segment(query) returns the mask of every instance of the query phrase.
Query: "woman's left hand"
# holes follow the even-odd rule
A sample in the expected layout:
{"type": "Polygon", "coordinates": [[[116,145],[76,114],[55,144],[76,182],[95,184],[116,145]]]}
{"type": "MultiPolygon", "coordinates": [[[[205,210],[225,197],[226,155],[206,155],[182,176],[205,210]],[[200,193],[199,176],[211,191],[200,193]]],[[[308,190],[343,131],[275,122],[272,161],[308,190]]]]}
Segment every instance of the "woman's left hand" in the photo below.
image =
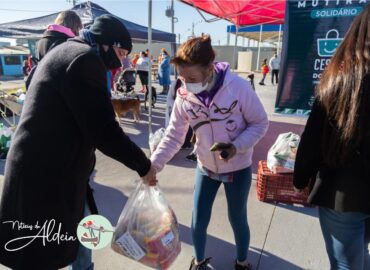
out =
{"type": "Polygon", "coordinates": [[[303,189],[297,189],[295,186],[294,188],[295,194],[298,195],[302,193],[303,191],[303,189]]]}
{"type": "Polygon", "coordinates": [[[226,161],[226,162],[235,156],[236,152],[236,150],[235,146],[231,143],[216,143],[211,147],[210,151],[220,151],[219,155],[219,159],[226,161]]]}

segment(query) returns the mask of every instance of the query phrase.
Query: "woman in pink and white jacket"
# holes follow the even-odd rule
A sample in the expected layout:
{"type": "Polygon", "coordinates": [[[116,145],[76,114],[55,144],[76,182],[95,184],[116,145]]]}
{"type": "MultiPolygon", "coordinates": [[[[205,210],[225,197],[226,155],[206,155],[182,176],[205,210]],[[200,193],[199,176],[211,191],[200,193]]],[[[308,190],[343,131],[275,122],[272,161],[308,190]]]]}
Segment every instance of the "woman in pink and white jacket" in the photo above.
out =
{"type": "Polygon", "coordinates": [[[210,269],[209,262],[210,258],[205,258],[205,247],[208,224],[210,220],[212,207],[218,189],[223,182],[226,193],[230,223],[234,232],[237,250],[237,255],[234,270],[247,270],[252,269],[247,260],[250,236],[247,220],[247,212],[246,205],[251,182],[251,169],[253,148],[266,133],[268,126],[268,118],[260,101],[253,90],[249,82],[230,72],[228,64],[214,62],[215,56],[209,36],[203,36],[189,40],[180,46],[175,57],[172,62],[176,67],[183,84],[178,90],[169,125],[166,130],[166,134],[151,158],[152,164],[157,171],[162,170],[165,164],[171,160],[181,147],[190,124],[196,136],[195,148],[198,158],[194,194],[192,222],[192,234],[194,249],[194,257],[191,262],[189,270],[201,270],[210,269]]]}

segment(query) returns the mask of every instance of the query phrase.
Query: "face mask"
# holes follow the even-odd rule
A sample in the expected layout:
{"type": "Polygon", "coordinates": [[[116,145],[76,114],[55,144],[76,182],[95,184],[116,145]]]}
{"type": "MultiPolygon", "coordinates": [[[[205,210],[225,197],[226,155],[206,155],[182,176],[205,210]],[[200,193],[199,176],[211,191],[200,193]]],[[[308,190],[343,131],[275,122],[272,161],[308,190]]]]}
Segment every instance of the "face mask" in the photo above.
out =
{"type": "Polygon", "coordinates": [[[203,86],[201,82],[197,83],[185,83],[183,82],[184,85],[187,90],[188,91],[194,94],[198,94],[206,90],[208,86],[208,82],[203,86]]]}
{"type": "Polygon", "coordinates": [[[208,84],[209,77],[206,78],[208,78],[207,81],[203,87],[203,82],[195,83],[187,83],[183,82],[184,87],[190,92],[194,94],[198,94],[208,89],[209,83],[208,84]]]}
{"type": "Polygon", "coordinates": [[[121,63],[115,52],[113,48],[113,46],[109,46],[109,48],[106,52],[103,48],[101,48],[100,53],[100,55],[107,69],[115,69],[121,67],[121,63]]]}

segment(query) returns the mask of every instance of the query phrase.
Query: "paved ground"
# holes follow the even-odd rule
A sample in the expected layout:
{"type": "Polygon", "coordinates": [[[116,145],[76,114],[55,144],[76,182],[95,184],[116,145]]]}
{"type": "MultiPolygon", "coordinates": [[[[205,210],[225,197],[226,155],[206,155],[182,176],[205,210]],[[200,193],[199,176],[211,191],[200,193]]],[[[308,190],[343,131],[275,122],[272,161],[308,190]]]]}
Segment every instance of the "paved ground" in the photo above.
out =
{"type": "MultiPolygon", "coordinates": [[[[259,202],[256,197],[255,181],[253,181],[248,202],[248,216],[251,234],[250,248],[248,258],[256,270],[291,270],[306,269],[319,270],[328,269],[328,260],[326,256],[318,222],[316,209],[280,204],[272,204],[259,202]]],[[[187,269],[192,256],[190,227],[193,185],[195,163],[184,160],[188,151],[181,150],[159,175],[160,185],[177,216],[180,224],[182,247],[182,251],[178,258],[171,268],[173,270],[183,270],[187,269]]],[[[128,197],[135,187],[134,180],[139,178],[136,174],[117,162],[105,156],[98,152],[96,170],[93,179],[93,185],[100,214],[106,217],[115,225],[122,209],[128,197]]],[[[235,250],[233,234],[227,219],[227,210],[224,189],[220,188],[218,195],[214,204],[212,218],[208,231],[207,256],[213,257],[212,263],[216,270],[231,270],[235,256],[235,250]]],[[[276,87],[269,85],[263,87],[256,84],[257,92],[265,107],[271,121],[268,133],[255,149],[253,170],[255,174],[258,160],[266,159],[267,151],[274,141],[279,133],[290,131],[301,133],[304,127],[305,119],[273,116],[273,109],[276,93],[276,87]]],[[[97,270],[133,270],[150,269],[115,253],[109,248],[93,252],[93,259],[97,270]]],[[[143,110],[143,121],[135,124],[131,119],[123,119],[122,125],[125,132],[141,147],[148,153],[148,132],[146,114],[143,110]]],[[[154,130],[162,126],[164,122],[165,97],[159,94],[157,106],[153,113],[154,130]]],[[[0,193],[2,182],[1,178],[0,183],[0,193]]],[[[0,266],[1,270],[6,268],[0,266]]]]}
{"type": "Polygon", "coordinates": [[[24,89],[24,84],[23,80],[14,80],[14,77],[13,79],[7,78],[6,80],[2,79],[0,79],[0,90],[4,91],[13,90],[24,89]]]}

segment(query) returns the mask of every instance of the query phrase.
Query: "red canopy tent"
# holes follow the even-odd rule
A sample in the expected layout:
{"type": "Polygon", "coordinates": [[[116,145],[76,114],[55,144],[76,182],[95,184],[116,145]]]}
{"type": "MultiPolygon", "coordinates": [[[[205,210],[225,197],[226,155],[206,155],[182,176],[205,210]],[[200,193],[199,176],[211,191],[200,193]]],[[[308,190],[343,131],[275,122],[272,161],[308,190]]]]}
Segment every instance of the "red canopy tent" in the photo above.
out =
{"type": "MultiPolygon", "coordinates": [[[[182,2],[196,8],[205,21],[210,22],[221,19],[224,19],[236,25],[236,36],[233,56],[232,67],[235,68],[236,46],[237,44],[238,30],[240,26],[270,24],[283,24],[285,14],[286,0],[179,0],[182,2]],[[203,15],[201,11],[208,13],[216,17],[212,19],[206,19],[203,15]]],[[[259,62],[260,50],[259,46],[257,63],[259,62]]],[[[261,40],[262,30],[260,36],[260,42],[261,40]]],[[[280,32],[279,34],[279,41],[280,39],[280,32]]]]}
{"type": "MultiPolygon", "coordinates": [[[[224,19],[229,21],[237,26],[267,24],[283,24],[285,12],[286,0],[215,0],[179,0],[182,2],[194,7],[199,11],[203,11],[215,16],[219,19],[224,19]]],[[[206,21],[212,21],[211,19],[206,21]]]]}

